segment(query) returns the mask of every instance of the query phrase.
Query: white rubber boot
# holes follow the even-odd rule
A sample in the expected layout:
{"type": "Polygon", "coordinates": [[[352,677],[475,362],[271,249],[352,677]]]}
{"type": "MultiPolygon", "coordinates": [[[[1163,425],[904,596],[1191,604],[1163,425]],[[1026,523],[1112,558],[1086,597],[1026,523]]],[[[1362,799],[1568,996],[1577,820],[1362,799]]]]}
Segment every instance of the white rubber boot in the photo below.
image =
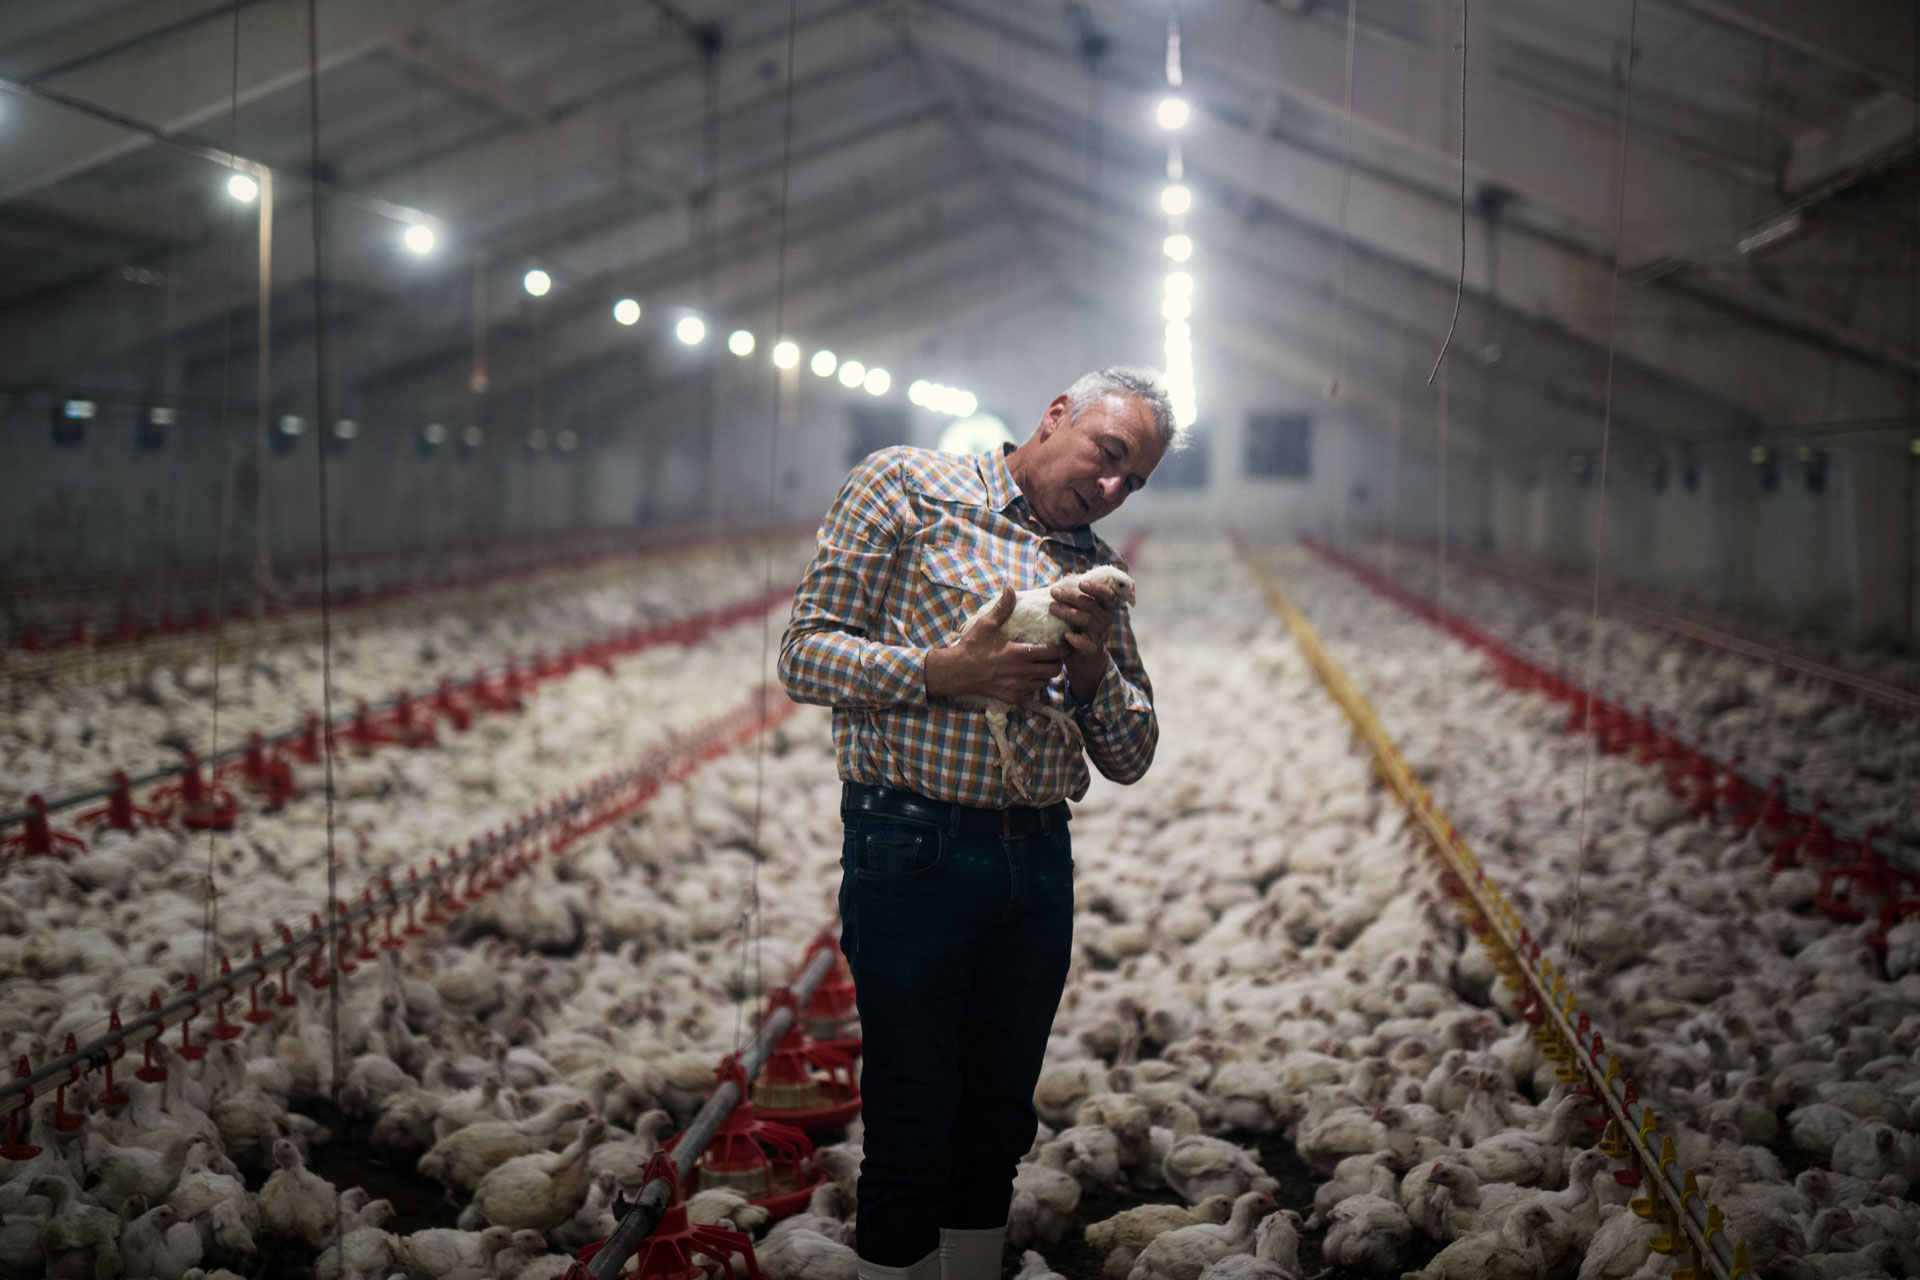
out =
{"type": "Polygon", "coordinates": [[[939,1280],[1000,1280],[1006,1230],[1004,1226],[984,1229],[941,1229],[938,1256],[940,1265],[939,1280]]]}
{"type": "Polygon", "coordinates": [[[941,1280],[941,1268],[943,1247],[930,1252],[917,1262],[906,1267],[889,1267],[872,1263],[863,1258],[858,1259],[856,1270],[857,1280],[941,1280]]]}

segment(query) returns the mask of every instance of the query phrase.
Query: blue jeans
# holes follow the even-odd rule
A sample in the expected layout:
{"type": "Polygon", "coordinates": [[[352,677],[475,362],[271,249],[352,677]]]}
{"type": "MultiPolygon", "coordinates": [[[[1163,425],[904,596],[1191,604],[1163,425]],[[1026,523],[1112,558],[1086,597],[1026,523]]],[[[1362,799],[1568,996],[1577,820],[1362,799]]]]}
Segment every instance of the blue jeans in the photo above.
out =
{"type": "Polygon", "coordinates": [[[1006,1223],[1015,1166],[1031,1145],[1038,1121],[1031,1101],[1070,960],[1073,904],[1071,847],[1066,827],[1008,840],[883,815],[847,814],[840,889],[841,945],[856,985],[863,1044],[864,1157],[858,1185],[857,1250],[862,1259],[883,1266],[911,1266],[937,1247],[939,1228],[981,1229],[1006,1223]]]}

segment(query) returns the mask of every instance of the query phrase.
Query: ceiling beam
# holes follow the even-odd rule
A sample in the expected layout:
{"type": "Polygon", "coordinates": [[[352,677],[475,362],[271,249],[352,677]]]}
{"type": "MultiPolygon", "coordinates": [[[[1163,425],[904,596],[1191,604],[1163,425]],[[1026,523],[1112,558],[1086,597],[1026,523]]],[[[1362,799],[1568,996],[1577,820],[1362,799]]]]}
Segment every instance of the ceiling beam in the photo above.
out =
{"type": "MultiPolygon", "coordinates": [[[[1755,289],[1704,281],[1682,273],[1642,286],[1623,286],[1617,335],[1609,324],[1608,298],[1616,284],[1607,260],[1575,244],[1470,208],[1465,285],[1603,347],[1614,337],[1621,356],[1658,368],[1686,384],[1776,421],[1836,416],[1825,394],[1836,358],[1850,371],[1836,394],[1849,401],[1848,417],[1904,413],[1911,359],[1884,343],[1772,307],[1755,289]]],[[[1231,121],[1201,112],[1188,127],[1184,148],[1189,178],[1200,200],[1229,204],[1250,196],[1309,224],[1332,230],[1340,227],[1342,170],[1338,157],[1284,138],[1262,139],[1231,121]]],[[[1347,229],[1352,242],[1433,275],[1452,280],[1459,268],[1461,212],[1456,202],[1389,173],[1357,166],[1352,171],[1347,229]]],[[[1085,105],[1069,85],[1077,64],[1064,55],[974,38],[972,23],[950,22],[933,48],[984,75],[1002,74],[1044,108],[1019,119],[1020,127],[1041,131],[1081,127],[1085,105]]],[[[1106,91],[1109,113],[1147,119],[1151,97],[1113,84],[1106,91]]],[[[1118,138],[1109,144],[1111,156],[1150,155],[1150,148],[1118,138]]],[[[1153,193],[1136,187],[1113,195],[1150,208],[1153,193]]]]}
{"type": "Polygon", "coordinates": [[[1908,0],[1845,0],[1841,3],[1809,3],[1805,0],[1667,0],[1674,6],[1722,25],[1753,34],[1819,62],[1868,79],[1883,88],[1911,96],[1916,91],[1913,55],[1916,22],[1920,22],[1920,11],[1908,0]]]}
{"type": "MultiPolygon", "coordinates": [[[[235,84],[233,10],[224,7],[142,39],[114,41],[112,33],[126,28],[125,14],[58,35],[47,47],[12,51],[4,62],[10,78],[142,122],[166,134],[179,134],[222,120],[237,103],[243,106],[305,80],[309,75],[306,0],[262,0],[238,9],[239,60],[235,84]],[[112,44],[116,52],[104,57],[79,57],[74,47],[83,42],[112,44]]],[[[0,144],[0,201],[16,200],[152,144],[152,137],[39,98],[16,94],[0,144]]],[[[316,44],[321,73],[393,41],[457,7],[461,0],[328,0],[320,9],[316,44]]]]}

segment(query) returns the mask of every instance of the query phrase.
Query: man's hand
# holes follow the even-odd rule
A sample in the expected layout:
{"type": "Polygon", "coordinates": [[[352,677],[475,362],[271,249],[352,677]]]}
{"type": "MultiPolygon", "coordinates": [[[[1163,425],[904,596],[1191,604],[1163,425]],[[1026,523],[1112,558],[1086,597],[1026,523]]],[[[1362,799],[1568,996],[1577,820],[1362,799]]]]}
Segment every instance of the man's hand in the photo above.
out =
{"type": "Polygon", "coordinates": [[[1067,647],[1066,666],[1070,687],[1077,702],[1083,705],[1092,701],[1111,663],[1107,648],[1107,640],[1116,615],[1118,600],[1113,587],[1097,582],[1085,582],[1075,585],[1057,585],[1052,588],[1051,615],[1066,621],[1070,628],[1064,638],[1067,647]]]}
{"type": "Polygon", "coordinates": [[[1015,706],[1032,702],[1040,696],[1069,653],[1065,646],[1042,646],[1009,642],[1001,629],[1015,607],[1015,592],[1004,585],[988,616],[948,647],[929,649],[924,662],[924,677],[928,696],[984,695],[1015,706]]]}

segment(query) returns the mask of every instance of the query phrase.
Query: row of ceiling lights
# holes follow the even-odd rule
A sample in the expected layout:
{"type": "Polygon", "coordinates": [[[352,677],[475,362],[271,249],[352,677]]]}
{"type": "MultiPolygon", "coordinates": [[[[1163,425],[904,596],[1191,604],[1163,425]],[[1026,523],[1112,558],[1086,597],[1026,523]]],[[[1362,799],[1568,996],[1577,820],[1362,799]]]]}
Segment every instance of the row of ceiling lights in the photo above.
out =
{"type": "MultiPolygon", "coordinates": [[[[821,378],[835,377],[848,389],[863,389],[871,396],[882,397],[892,388],[892,375],[884,368],[868,366],[856,359],[843,360],[831,350],[819,349],[812,356],[808,367],[821,378]]],[[[978,406],[973,394],[918,379],[910,386],[909,401],[930,411],[958,417],[970,416],[978,406]]],[[[406,224],[401,239],[406,248],[417,255],[429,254],[437,245],[437,236],[432,226],[414,220],[406,224]]],[[[707,323],[699,315],[684,314],[673,327],[676,338],[686,346],[700,346],[707,337],[707,323]]],[[[259,197],[260,183],[246,172],[235,172],[228,178],[227,191],[235,199],[247,204],[259,197]]],[[[792,370],[800,364],[801,350],[795,341],[784,339],[773,345],[770,359],[779,370],[792,370]]],[[[554,284],[549,272],[535,266],[522,276],[523,289],[533,298],[545,297],[554,284]]],[[[612,313],[616,323],[629,327],[639,322],[644,311],[639,300],[624,297],[613,304],[612,313]]],[[[736,329],[728,335],[727,348],[742,359],[755,353],[757,337],[748,329],[736,329]]]]}
{"type": "Polygon", "coordinates": [[[1184,182],[1183,158],[1178,136],[1190,118],[1190,107],[1180,93],[1183,79],[1177,7],[1169,10],[1165,72],[1169,92],[1156,107],[1156,121],[1168,134],[1166,170],[1168,180],[1160,195],[1160,206],[1170,221],[1162,252],[1176,267],[1165,276],[1162,306],[1165,377],[1175,420],[1182,427],[1190,427],[1198,417],[1191,325],[1194,278],[1183,266],[1192,258],[1194,246],[1184,221],[1193,206],[1193,193],[1184,182]]]}

